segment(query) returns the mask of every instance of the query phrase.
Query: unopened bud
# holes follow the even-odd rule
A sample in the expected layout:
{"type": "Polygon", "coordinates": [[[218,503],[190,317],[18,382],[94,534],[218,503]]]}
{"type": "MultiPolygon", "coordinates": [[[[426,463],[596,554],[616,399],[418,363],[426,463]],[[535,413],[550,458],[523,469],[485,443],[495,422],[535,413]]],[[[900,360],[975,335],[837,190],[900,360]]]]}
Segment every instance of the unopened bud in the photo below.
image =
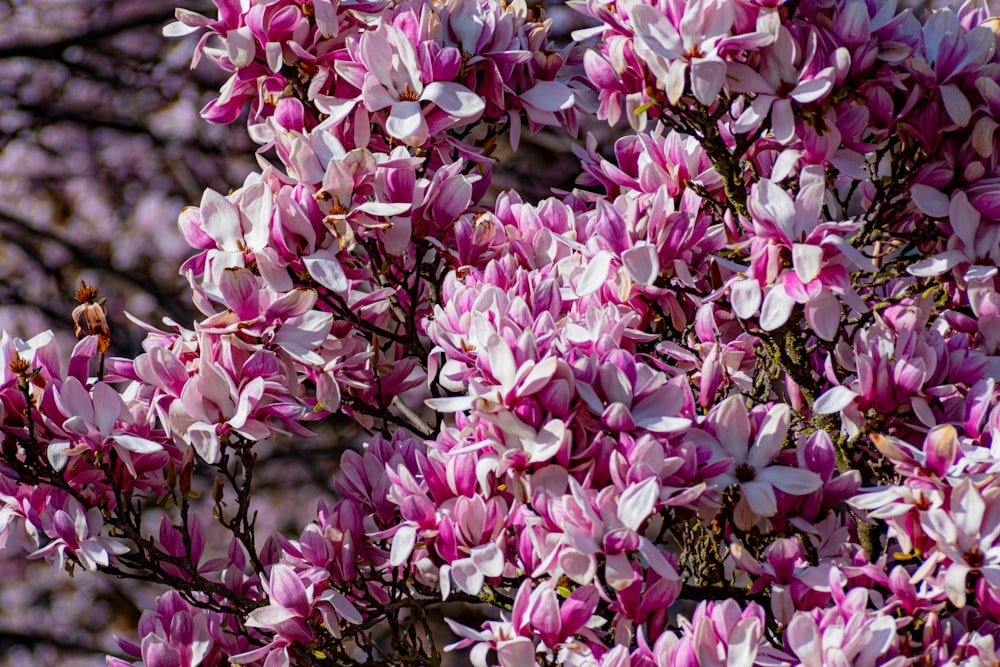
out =
{"type": "Polygon", "coordinates": [[[224,494],[224,485],[222,479],[219,477],[215,477],[213,483],[212,494],[212,498],[215,503],[219,504],[222,502],[224,494]]]}

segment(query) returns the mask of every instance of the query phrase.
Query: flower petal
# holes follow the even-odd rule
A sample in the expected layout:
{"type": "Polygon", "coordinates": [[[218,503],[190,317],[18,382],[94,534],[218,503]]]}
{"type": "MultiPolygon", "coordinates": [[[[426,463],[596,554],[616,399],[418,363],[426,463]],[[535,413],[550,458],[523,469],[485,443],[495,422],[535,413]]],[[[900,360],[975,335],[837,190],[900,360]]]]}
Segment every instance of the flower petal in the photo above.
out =
{"type": "Polygon", "coordinates": [[[429,133],[429,129],[423,116],[420,104],[415,101],[402,101],[393,103],[389,116],[386,120],[385,127],[390,136],[412,145],[420,145],[426,142],[429,133]]]}
{"type": "Polygon", "coordinates": [[[765,297],[762,305],[760,319],[760,328],[765,331],[772,331],[784,325],[787,321],[795,304],[795,300],[790,297],[782,284],[777,284],[772,287],[765,297]]]}
{"type": "Polygon", "coordinates": [[[435,81],[428,84],[421,96],[421,100],[431,101],[439,108],[453,117],[471,122],[478,118],[483,112],[485,108],[485,103],[481,97],[465,86],[452,82],[443,82],[435,81]]]}
{"type": "Polygon", "coordinates": [[[764,482],[753,481],[742,483],[740,487],[744,498],[752,511],[759,517],[767,517],[774,516],[777,512],[777,505],[773,487],[770,483],[764,482]]]}
{"type": "Polygon", "coordinates": [[[815,491],[822,487],[822,480],[817,474],[810,471],[782,466],[772,466],[758,472],[756,479],[769,484],[788,494],[797,496],[806,495],[815,491]]]}
{"type": "Polygon", "coordinates": [[[853,402],[860,395],[844,386],[835,386],[828,390],[813,403],[812,409],[815,414],[833,414],[841,411],[853,402]]]}

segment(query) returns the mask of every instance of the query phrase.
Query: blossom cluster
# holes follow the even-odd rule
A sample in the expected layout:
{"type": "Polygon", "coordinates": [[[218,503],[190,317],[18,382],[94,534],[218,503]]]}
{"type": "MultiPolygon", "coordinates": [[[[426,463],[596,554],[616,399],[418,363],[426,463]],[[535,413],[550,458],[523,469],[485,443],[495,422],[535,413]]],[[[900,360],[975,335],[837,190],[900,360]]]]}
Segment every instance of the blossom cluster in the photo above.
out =
{"type": "Polygon", "coordinates": [[[573,35],[588,47],[549,45],[550,21],[521,1],[217,1],[217,20],[181,10],[167,34],[203,33],[199,50],[233,74],[203,115],[211,122],[234,122],[245,109],[262,168],[228,195],[209,190],[178,222],[195,255],[181,267],[203,317],[192,326],[149,327],[143,355],[106,360],[101,307],[89,285],[80,289],[88,324],[64,371],[50,336],[1,341],[2,541],[15,530],[32,557],[171,586],[121,648],[144,665],[443,664],[434,614],[455,602],[490,610],[481,626],[445,612],[444,619],[473,665],[672,666],[994,664],[1000,631],[1000,347],[998,142],[1000,59],[996,18],[979,2],[922,15],[886,2],[671,0],[572,4],[598,24],[573,35]],[[306,438],[315,423],[339,412],[374,432],[362,451],[342,455],[333,498],[323,499],[296,537],[255,535],[253,476],[257,448],[286,434],[306,438]],[[486,204],[495,145],[549,125],[573,131],[587,112],[632,129],[607,152],[591,140],[576,148],[582,168],[576,189],[534,203],[509,190],[486,204]],[[155,531],[146,505],[159,505],[155,531]]]}

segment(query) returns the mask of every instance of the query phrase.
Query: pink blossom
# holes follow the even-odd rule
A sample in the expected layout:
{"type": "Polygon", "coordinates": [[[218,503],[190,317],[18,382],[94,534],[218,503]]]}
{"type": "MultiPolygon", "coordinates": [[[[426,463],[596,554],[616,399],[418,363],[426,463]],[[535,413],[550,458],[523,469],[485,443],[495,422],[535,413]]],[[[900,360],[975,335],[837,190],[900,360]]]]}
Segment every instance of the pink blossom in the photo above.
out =
{"type": "Polygon", "coordinates": [[[778,513],[775,489],[794,495],[808,495],[823,486],[820,477],[809,470],[771,465],[780,452],[790,424],[790,410],[783,404],[772,406],[757,427],[755,436],[751,443],[751,423],[745,406],[740,396],[731,396],[713,408],[706,420],[706,431],[698,431],[697,437],[707,436],[717,459],[727,459],[732,461],[730,470],[718,478],[718,482],[724,486],[735,484],[740,488],[740,498],[735,508],[734,516],[736,527],[747,531],[758,519],[771,517],[778,513]]]}

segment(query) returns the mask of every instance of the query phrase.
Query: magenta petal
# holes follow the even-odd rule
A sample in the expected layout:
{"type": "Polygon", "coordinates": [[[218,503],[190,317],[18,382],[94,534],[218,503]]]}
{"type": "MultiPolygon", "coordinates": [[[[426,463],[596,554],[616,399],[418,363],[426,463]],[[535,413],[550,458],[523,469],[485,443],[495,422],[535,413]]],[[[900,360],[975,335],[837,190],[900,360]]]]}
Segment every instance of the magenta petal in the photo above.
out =
{"type": "Polygon", "coordinates": [[[416,145],[423,144],[427,139],[429,131],[422,114],[420,104],[415,101],[403,101],[392,104],[390,114],[385,123],[386,131],[394,138],[416,145]]]}
{"type": "Polygon", "coordinates": [[[740,620],[730,634],[728,643],[726,667],[753,667],[761,641],[762,633],[761,623],[757,618],[748,617],[740,620]]]}
{"type": "Polygon", "coordinates": [[[119,393],[104,382],[98,382],[94,387],[92,392],[94,413],[97,427],[103,438],[110,434],[115,422],[121,417],[131,422],[131,417],[119,393]]]}
{"type": "Polygon", "coordinates": [[[969,100],[957,85],[953,84],[945,84],[939,88],[946,111],[954,123],[961,127],[966,127],[969,123],[971,119],[972,109],[969,100]]]}
{"type": "MultiPolygon", "coordinates": [[[[684,46],[676,29],[660,9],[649,5],[637,4],[630,9],[630,19],[635,32],[637,50],[648,50],[650,56],[657,56],[667,59],[681,58],[684,46]]],[[[658,67],[653,72],[662,76],[662,68],[658,67]]]]}
{"type": "Polygon", "coordinates": [[[806,104],[818,101],[827,95],[833,87],[833,67],[824,70],[820,75],[813,79],[799,83],[791,93],[791,97],[797,102],[801,104],[806,104]]]}
{"type": "Polygon", "coordinates": [[[757,479],[791,495],[801,496],[811,493],[822,487],[822,480],[816,473],[806,470],[781,466],[772,466],[758,472],[757,479]]]}
{"type": "Polygon", "coordinates": [[[158,443],[148,439],[136,436],[121,434],[114,437],[115,442],[124,449],[130,451],[142,454],[160,452],[164,447],[158,443]]]}
{"type": "Polygon", "coordinates": [[[692,91],[700,103],[710,105],[715,99],[721,89],[726,76],[726,64],[719,55],[711,58],[696,58],[691,61],[690,72],[692,91]]]}
{"type": "Polygon", "coordinates": [[[952,196],[949,206],[948,219],[955,233],[961,241],[967,254],[972,255],[975,251],[976,244],[975,239],[981,223],[981,217],[978,211],[972,205],[964,192],[959,192],[952,196]]]}
{"type": "Polygon", "coordinates": [[[792,260],[795,272],[799,279],[803,284],[807,284],[819,276],[822,267],[824,251],[821,246],[811,244],[795,243],[792,249],[792,260]]]}
{"type": "Polygon", "coordinates": [[[633,531],[637,531],[642,524],[654,510],[659,497],[659,486],[655,477],[651,477],[639,484],[630,485],[620,496],[617,514],[623,525],[633,531]]]}
{"type": "Polygon", "coordinates": [[[248,321],[256,319],[260,313],[259,294],[260,289],[257,278],[252,271],[241,267],[231,267],[224,270],[219,281],[219,288],[227,307],[231,310],[243,321],[248,321]]]}
{"type": "Polygon", "coordinates": [[[772,331],[783,325],[788,319],[795,304],[795,300],[789,296],[784,286],[779,284],[772,287],[765,297],[761,308],[760,327],[765,331],[772,331]]]}
{"type": "Polygon", "coordinates": [[[58,537],[66,542],[68,547],[73,550],[78,549],[77,527],[76,523],[69,514],[62,510],[58,510],[53,513],[52,523],[58,537]]]}
{"type": "Polygon", "coordinates": [[[786,99],[776,99],[771,106],[771,128],[775,139],[780,143],[785,144],[791,142],[795,136],[795,121],[791,101],[786,99]]]}
{"type": "Polygon", "coordinates": [[[199,456],[209,464],[213,464],[219,461],[221,454],[221,443],[214,426],[209,425],[202,423],[197,423],[188,428],[187,437],[190,442],[199,456]]]}
{"type": "Polygon", "coordinates": [[[273,602],[296,613],[300,617],[304,618],[309,617],[311,606],[305,587],[294,570],[289,566],[280,563],[273,566],[269,579],[269,593],[273,602]]]}
{"type": "Polygon", "coordinates": [[[505,562],[503,553],[497,545],[492,542],[475,548],[471,551],[470,556],[477,569],[486,576],[491,577],[497,577],[503,574],[504,566],[505,562]]]}
{"type": "Polygon", "coordinates": [[[90,396],[81,383],[74,377],[68,377],[55,394],[58,407],[67,417],[78,417],[86,424],[95,424],[94,407],[90,396]]]}
{"type": "Polygon", "coordinates": [[[235,30],[229,30],[226,34],[225,43],[228,57],[235,68],[243,68],[249,65],[253,62],[256,52],[256,43],[248,28],[245,26],[235,30]]]}
{"type": "Polygon", "coordinates": [[[967,259],[965,254],[958,250],[948,250],[916,262],[907,268],[907,272],[914,276],[923,277],[931,277],[943,274],[953,268],[961,262],[967,259]]]}
{"type": "Polygon", "coordinates": [[[553,81],[541,81],[519,97],[524,103],[542,111],[554,112],[569,109],[575,104],[575,98],[571,89],[564,84],[553,81]]]}
{"type": "Polygon", "coordinates": [[[935,218],[944,218],[949,216],[949,199],[947,195],[938,190],[927,185],[919,184],[912,185],[910,190],[911,200],[921,212],[930,217],[935,218]]]}
{"type": "Polygon", "coordinates": [[[790,242],[795,230],[794,225],[796,214],[795,203],[786,191],[770,180],[764,179],[754,186],[751,197],[747,201],[748,207],[754,219],[770,224],[783,234],[786,240],[790,242]]]}
{"type": "Polygon", "coordinates": [[[815,401],[813,405],[813,411],[817,414],[833,414],[841,411],[853,402],[860,395],[844,386],[835,386],[828,390],[815,401]]]}
{"type": "Polygon", "coordinates": [[[573,634],[590,620],[600,599],[600,595],[593,586],[586,586],[575,590],[563,603],[560,612],[562,623],[562,631],[565,636],[573,634]]]}
{"type": "Polygon", "coordinates": [[[818,298],[810,300],[805,306],[805,314],[807,322],[814,332],[823,340],[831,341],[835,338],[839,328],[843,310],[839,301],[825,289],[818,298]]]}
{"type": "Polygon", "coordinates": [[[724,450],[737,464],[745,462],[748,452],[750,433],[750,424],[747,411],[742,399],[739,395],[733,395],[726,399],[712,410],[709,416],[709,421],[716,437],[724,450]]]}
{"type": "Polygon", "coordinates": [[[264,318],[269,322],[284,320],[314,312],[312,309],[318,298],[317,292],[311,289],[297,288],[284,294],[269,305],[264,314],[264,318]]]}
{"type": "Polygon", "coordinates": [[[200,222],[200,217],[198,209],[194,207],[188,206],[183,209],[178,218],[178,226],[186,242],[195,249],[207,249],[214,248],[216,244],[214,240],[202,228],[200,222]]]}
{"type": "Polygon", "coordinates": [[[576,294],[579,296],[586,296],[593,293],[606,284],[609,271],[611,267],[612,255],[607,251],[598,251],[589,261],[587,266],[581,275],[578,283],[576,287],[576,294]]]}
{"type": "Polygon", "coordinates": [[[143,661],[146,667],[183,667],[180,651],[152,635],[148,635],[142,642],[142,655],[143,661]]]}
{"type": "Polygon", "coordinates": [[[464,212],[470,205],[474,189],[468,179],[460,176],[456,176],[444,180],[440,185],[437,196],[434,201],[432,209],[434,219],[450,227],[456,218],[464,212]]]}
{"type": "Polygon", "coordinates": [[[823,667],[823,650],[818,627],[815,621],[808,612],[798,612],[791,620],[786,631],[785,638],[790,648],[799,659],[804,667],[823,667]]]}
{"type": "Polygon", "coordinates": [[[136,359],[135,366],[136,372],[143,381],[160,387],[175,396],[179,396],[188,378],[187,370],[184,365],[172,352],[160,347],[153,347],[147,355],[142,355],[136,359]]]}
{"type": "Polygon", "coordinates": [[[684,417],[676,416],[681,407],[678,403],[677,398],[684,399],[679,390],[671,386],[665,389],[674,389],[675,391],[658,391],[637,403],[631,410],[632,417],[638,427],[657,433],[676,433],[687,430],[691,424],[690,420],[684,417]]]}
{"type": "Polygon", "coordinates": [[[218,245],[220,249],[230,251],[239,251],[238,241],[243,237],[239,212],[236,206],[225,197],[211,189],[207,189],[204,193],[201,202],[200,209],[201,227],[218,245]]]}
{"type": "Polygon", "coordinates": [[[616,72],[609,62],[594,50],[589,49],[584,52],[584,64],[589,80],[601,89],[621,89],[621,84],[620,75],[616,72]]]}
{"type": "MultiPolygon", "coordinates": [[[[524,637],[518,637],[511,639],[497,641],[497,657],[501,667],[520,667],[535,663],[535,647],[531,639],[524,637]]],[[[481,664],[486,664],[484,659],[481,664]]],[[[487,644],[480,644],[485,647],[487,644]]]]}
{"type": "Polygon", "coordinates": [[[195,639],[194,628],[191,615],[187,613],[180,613],[175,615],[170,621],[170,636],[172,640],[182,645],[192,645],[195,639]]]}
{"type": "Polygon", "coordinates": [[[464,558],[454,562],[451,571],[451,575],[458,587],[463,591],[472,595],[478,595],[482,589],[484,581],[484,574],[478,569],[470,558],[464,558]]]}
{"type": "Polygon", "coordinates": [[[829,479],[835,468],[835,452],[832,440],[825,430],[819,429],[812,433],[799,449],[799,466],[806,468],[820,475],[825,479],[829,479]]]}
{"type": "Polygon", "coordinates": [[[788,406],[784,404],[777,404],[770,408],[760,426],[753,445],[750,449],[746,460],[749,465],[759,470],[763,468],[776,458],[781,448],[789,429],[791,412],[788,406]]]}
{"type": "Polygon", "coordinates": [[[924,440],[923,447],[926,458],[926,466],[932,470],[940,477],[944,477],[955,460],[958,449],[957,431],[952,425],[940,425],[930,430],[924,440]]]}
{"type": "Polygon", "coordinates": [[[636,246],[622,253],[622,262],[632,278],[638,285],[652,285],[660,273],[660,265],[656,247],[650,244],[636,246]]]}
{"type": "Polygon", "coordinates": [[[762,295],[760,285],[756,279],[750,278],[743,280],[739,280],[732,283],[730,299],[732,304],[734,313],[741,319],[746,319],[756,314],[762,299],[762,295]]]}
{"type": "Polygon", "coordinates": [[[960,538],[964,537],[975,538],[983,528],[983,520],[986,510],[986,505],[984,499],[970,477],[964,477],[954,489],[951,500],[951,512],[956,526],[961,533],[960,538]]]}
{"type": "Polygon", "coordinates": [[[751,481],[740,485],[741,491],[744,499],[756,516],[763,517],[767,517],[774,516],[777,512],[777,503],[773,488],[771,484],[767,482],[751,481]]]}
{"type": "Polygon", "coordinates": [[[552,587],[544,586],[536,590],[532,596],[532,610],[530,614],[531,625],[548,647],[554,647],[558,644],[561,633],[561,618],[557,594],[552,587]]]}
{"type": "Polygon", "coordinates": [[[456,118],[471,122],[478,118],[485,109],[485,104],[481,97],[463,85],[451,82],[433,81],[426,86],[421,96],[421,100],[433,102],[437,107],[456,118]]]}
{"type": "Polygon", "coordinates": [[[324,287],[338,294],[345,294],[349,287],[348,281],[338,258],[329,250],[321,250],[308,257],[303,258],[303,262],[311,277],[324,287]]]}
{"type": "Polygon", "coordinates": [[[602,422],[610,429],[614,431],[630,431],[635,428],[635,424],[631,414],[628,408],[620,402],[613,402],[604,410],[601,416],[602,422]]]}
{"type": "Polygon", "coordinates": [[[248,617],[246,625],[250,627],[272,627],[290,620],[296,618],[296,612],[278,605],[272,604],[254,610],[248,617]]]}

